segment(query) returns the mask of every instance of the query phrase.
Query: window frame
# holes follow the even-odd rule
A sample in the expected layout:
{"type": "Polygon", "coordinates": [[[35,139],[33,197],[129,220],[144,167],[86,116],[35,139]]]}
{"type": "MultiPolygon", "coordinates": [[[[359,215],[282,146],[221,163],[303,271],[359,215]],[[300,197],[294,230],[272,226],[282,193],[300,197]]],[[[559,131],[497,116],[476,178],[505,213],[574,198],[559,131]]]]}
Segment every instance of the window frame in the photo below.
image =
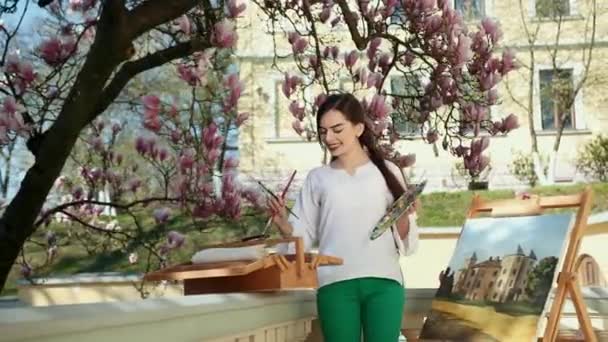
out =
{"type": "MultiPolygon", "coordinates": [[[[550,129],[544,129],[542,123],[541,99],[540,78],[541,71],[550,70],[555,69],[549,65],[539,64],[535,68],[533,84],[534,88],[533,105],[533,119],[535,127],[535,131],[538,133],[555,133],[558,131],[554,128],[550,129]]],[[[573,123],[572,128],[565,128],[563,132],[571,132],[585,130],[587,129],[583,104],[584,88],[576,94],[572,110],[572,119],[573,123]]],[[[576,86],[582,76],[583,70],[583,66],[579,63],[568,62],[561,65],[559,69],[572,69],[572,77],[573,87],[577,87],[576,86]]]]}

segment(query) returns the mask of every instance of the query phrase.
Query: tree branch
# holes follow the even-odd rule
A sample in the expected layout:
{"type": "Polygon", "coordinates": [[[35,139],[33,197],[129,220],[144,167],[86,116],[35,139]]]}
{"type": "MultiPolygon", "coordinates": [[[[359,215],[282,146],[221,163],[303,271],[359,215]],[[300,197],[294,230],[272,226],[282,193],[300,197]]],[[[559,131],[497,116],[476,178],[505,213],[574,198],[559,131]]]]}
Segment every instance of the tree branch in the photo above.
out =
{"type": "Polygon", "coordinates": [[[367,46],[367,39],[361,36],[357,29],[357,20],[353,13],[350,10],[345,0],[338,0],[337,2],[344,16],[344,19],[348,27],[349,31],[356,46],[360,50],[364,50],[367,46]]]}
{"type": "Polygon", "coordinates": [[[126,85],[133,77],[142,72],[148,70],[161,66],[170,61],[187,56],[196,51],[201,51],[212,46],[211,45],[194,39],[193,41],[185,42],[157,52],[145,56],[137,60],[125,63],[116,74],[110,83],[106,86],[101,95],[100,100],[96,109],[92,114],[91,120],[100,114],[103,113],[119,94],[126,85]]]}
{"type": "Polygon", "coordinates": [[[199,2],[199,0],[174,0],[170,1],[162,0],[149,0],[142,3],[129,12],[129,33],[132,39],[136,38],[148,31],[152,28],[177,18],[184,14],[196,6],[199,2]]]}

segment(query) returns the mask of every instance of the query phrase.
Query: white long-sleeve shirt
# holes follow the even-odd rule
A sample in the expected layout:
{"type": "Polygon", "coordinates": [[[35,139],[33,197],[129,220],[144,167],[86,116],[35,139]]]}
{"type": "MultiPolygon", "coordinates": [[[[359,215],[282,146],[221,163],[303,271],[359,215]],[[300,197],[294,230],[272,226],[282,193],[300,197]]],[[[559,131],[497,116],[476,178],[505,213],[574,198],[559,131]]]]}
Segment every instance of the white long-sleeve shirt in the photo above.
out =
{"type": "MultiPolygon", "coordinates": [[[[302,237],[307,252],[318,242],[318,253],[343,258],[343,265],[333,266],[319,266],[318,271],[319,287],[343,280],[364,277],[375,277],[393,279],[402,284],[401,270],[398,261],[399,257],[391,230],[387,231],[375,240],[370,240],[371,232],[393,202],[393,197],[379,169],[371,161],[358,167],[353,175],[342,169],[335,169],[328,165],[318,167],[310,171],[305,180],[293,209],[298,218],[291,215],[289,220],[293,227],[293,235],[302,237]]],[[[418,232],[415,216],[411,214],[409,222],[409,232],[403,243],[406,255],[412,254],[418,247],[418,232]]],[[[388,167],[403,184],[403,179],[399,169],[394,163],[387,162],[388,167]]],[[[288,249],[293,254],[293,246],[288,249]]]]}

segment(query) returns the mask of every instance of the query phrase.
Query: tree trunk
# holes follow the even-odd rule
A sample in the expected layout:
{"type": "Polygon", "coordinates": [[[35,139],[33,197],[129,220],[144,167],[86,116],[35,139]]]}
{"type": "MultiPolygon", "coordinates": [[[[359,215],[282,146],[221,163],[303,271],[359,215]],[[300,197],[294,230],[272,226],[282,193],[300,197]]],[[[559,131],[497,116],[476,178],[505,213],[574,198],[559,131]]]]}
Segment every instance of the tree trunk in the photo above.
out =
{"type": "Polygon", "coordinates": [[[0,180],[1,188],[1,194],[2,198],[6,199],[8,194],[9,187],[12,168],[13,167],[11,163],[14,150],[16,143],[12,142],[8,144],[8,149],[5,161],[6,163],[4,173],[2,176],[2,180],[0,180]]]}
{"type": "Polygon", "coordinates": [[[534,119],[534,84],[535,62],[535,53],[532,47],[529,52],[530,56],[530,65],[528,83],[528,123],[531,142],[531,150],[535,173],[539,184],[546,184],[546,177],[544,171],[544,166],[539,153],[537,137],[534,119]]]}

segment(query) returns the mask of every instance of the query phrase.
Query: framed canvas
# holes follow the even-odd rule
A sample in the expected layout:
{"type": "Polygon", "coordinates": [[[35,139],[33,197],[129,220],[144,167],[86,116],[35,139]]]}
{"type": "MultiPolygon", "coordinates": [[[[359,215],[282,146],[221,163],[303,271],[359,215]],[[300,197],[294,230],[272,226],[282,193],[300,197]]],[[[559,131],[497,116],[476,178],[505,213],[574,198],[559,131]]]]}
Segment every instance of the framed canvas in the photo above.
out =
{"type": "Polygon", "coordinates": [[[514,217],[503,217],[471,218],[466,221],[450,262],[440,274],[438,289],[420,335],[420,340],[463,341],[535,341],[542,332],[543,318],[547,310],[548,295],[556,281],[576,215],[569,213],[514,217]]]}

